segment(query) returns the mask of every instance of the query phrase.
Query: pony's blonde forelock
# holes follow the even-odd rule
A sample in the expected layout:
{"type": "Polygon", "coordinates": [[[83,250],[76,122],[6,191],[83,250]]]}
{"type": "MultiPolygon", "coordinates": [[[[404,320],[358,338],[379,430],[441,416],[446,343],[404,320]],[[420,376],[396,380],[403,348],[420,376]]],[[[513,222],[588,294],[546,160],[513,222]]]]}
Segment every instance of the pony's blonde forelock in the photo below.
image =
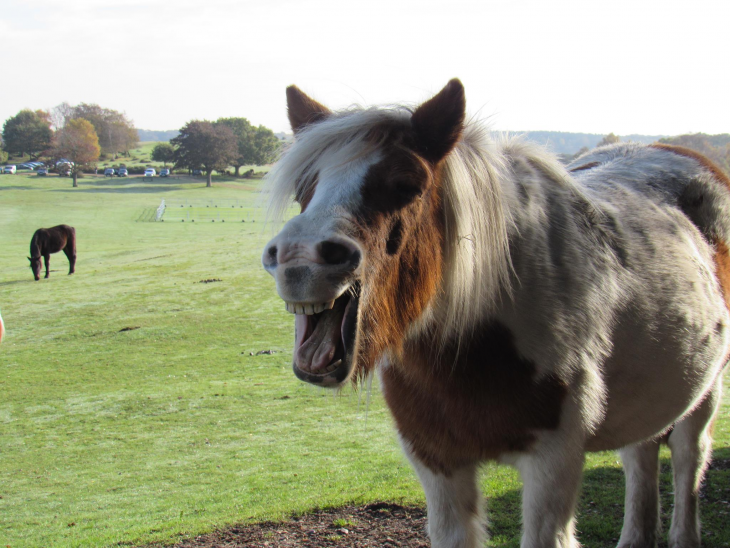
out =
{"type": "Polygon", "coordinates": [[[380,125],[390,123],[407,123],[411,113],[407,108],[394,106],[389,108],[377,107],[365,108],[354,106],[346,110],[332,114],[322,121],[308,126],[297,134],[294,141],[283,153],[278,161],[266,177],[264,192],[268,197],[267,222],[280,223],[291,206],[294,198],[297,194],[306,195],[317,182],[317,175],[322,169],[342,166],[377,149],[379,142],[373,137],[373,129],[380,125]]]}

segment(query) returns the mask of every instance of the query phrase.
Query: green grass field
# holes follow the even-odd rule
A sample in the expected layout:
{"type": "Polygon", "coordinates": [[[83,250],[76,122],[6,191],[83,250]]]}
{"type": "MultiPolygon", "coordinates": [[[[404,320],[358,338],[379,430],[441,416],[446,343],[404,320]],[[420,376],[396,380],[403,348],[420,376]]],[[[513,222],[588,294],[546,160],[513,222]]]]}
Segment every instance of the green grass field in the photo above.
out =
{"type": "MultiPolygon", "coordinates": [[[[264,231],[256,208],[258,182],[219,179],[207,190],[202,180],[153,181],[83,178],[75,190],[66,177],[0,176],[0,308],[9,333],[0,348],[0,547],[132,546],[154,542],[164,543],[234,523],[283,518],[315,508],[382,500],[423,505],[423,494],[396,441],[389,416],[376,387],[363,395],[346,391],[338,396],[298,382],[290,370],[293,323],[258,260],[270,233],[264,231]],[[52,255],[50,279],[35,282],[27,265],[28,244],[35,229],[62,223],[75,225],[78,241],[77,273],[67,277],[68,264],[63,254],[52,255]],[[164,198],[170,204],[192,205],[201,220],[187,223],[169,207],[163,222],[145,222],[164,198]],[[212,203],[245,211],[249,222],[202,220],[212,203]]],[[[577,523],[582,543],[590,548],[614,546],[622,520],[623,480],[616,454],[603,452],[589,456],[577,523]]],[[[702,505],[705,547],[730,547],[730,401],[727,396],[715,428],[717,464],[709,471],[702,505]]],[[[481,480],[490,510],[491,546],[519,546],[519,480],[508,467],[486,466],[481,480]]],[[[671,511],[669,453],[662,451],[663,510],[665,523],[671,511]]]]}

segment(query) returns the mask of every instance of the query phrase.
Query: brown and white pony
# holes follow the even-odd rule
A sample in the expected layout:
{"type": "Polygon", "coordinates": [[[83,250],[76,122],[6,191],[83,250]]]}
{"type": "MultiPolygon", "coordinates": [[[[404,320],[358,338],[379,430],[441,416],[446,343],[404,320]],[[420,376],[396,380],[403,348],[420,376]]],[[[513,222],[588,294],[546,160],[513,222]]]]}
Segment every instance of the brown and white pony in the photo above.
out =
{"type": "Polygon", "coordinates": [[[40,280],[41,268],[41,257],[43,258],[45,266],[45,278],[49,278],[49,264],[50,254],[63,250],[69,261],[69,275],[75,273],[76,251],[76,244],[75,229],[67,225],[58,225],[51,228],[42,228],[37,230],[32,237],[30,244],[30,257],[28,257],[33,274],[36,281],[40,280]]]}
{"type": "Polygon", "coordinates": [[[625,519],[619,547],[653,547],[659,536],[658,455],[660,442],[672,448],[675,503],[669,546],[699,547],[698,491],[710,453],[709,426],[721,398],[721,374],[730,350],[730,256],[730,180],[706,159],[686,149],[626,144],[597,149],[565,168],[544,150],[515,139],[493,137],[477,123],[466,123],[463,84],[453,79],[440,93],[416,108],[356,108],[334,113],[293,86],[287,89],[288,113],[296,139],[269,175],[273,211],[282,214],[294,198],[302,208],[264,248],[262,259],[295,322],[294,372],[301,380],[332,388],[377,372],[404,448],[426,491],[432,547],[481,547],[485,526],[476,477],[479,464],[490,459],[516,466],[523,480],[523,547],[575,547],[574,514],[586,451],[620,450],[627,478],[625,519]]]}

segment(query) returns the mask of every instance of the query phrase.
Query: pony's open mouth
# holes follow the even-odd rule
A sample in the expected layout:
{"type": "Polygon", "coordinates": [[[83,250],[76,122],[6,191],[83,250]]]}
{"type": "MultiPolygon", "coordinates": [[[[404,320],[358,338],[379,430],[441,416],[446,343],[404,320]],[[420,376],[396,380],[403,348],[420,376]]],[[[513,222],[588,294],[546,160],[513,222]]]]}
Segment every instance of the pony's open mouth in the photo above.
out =
{"type": "Polygon", "coordinates": [[[335,300],[329,303],[314,304],[286,303],[287,310],[296,314],[295,327],[295,343],[293,361],[293,368],[297,377],[304,381],[325,386],[339,386],[349,377],[352,370],[356,353],[359,294],[359,285],[355,285],[335,300]]]}

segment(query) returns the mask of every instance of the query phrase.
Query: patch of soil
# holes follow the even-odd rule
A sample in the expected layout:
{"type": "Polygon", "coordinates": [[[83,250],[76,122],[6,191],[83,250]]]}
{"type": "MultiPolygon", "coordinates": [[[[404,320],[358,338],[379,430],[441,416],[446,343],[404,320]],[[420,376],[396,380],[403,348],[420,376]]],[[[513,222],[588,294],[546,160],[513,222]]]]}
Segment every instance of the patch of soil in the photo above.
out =
{"type": "Polygon", "coordinates": [[[223,279],[212,278],[211,279],[207,279],[201,280],[197,283],[202,283],[206,284],[216,282],[221,282],[222,280],[223,279]]]}
{"type": "Polygon", "coordinates": [[[389,503],[374,503],[363,507],[351,506],[292,517],[288,522],[266,522],[252,525],[238,526],[182,541],[171,548],[310,548],[332,547],[349,548],[376,548],[385,547],[426,548],[430,547],[426,532],[426,514],[423,508],[406,507],[389,503]]]}
{"type": "Polygon", "coordinates": [[[125,327],[119,330],[120,334],[122,332],[126,332],[135,330],[140,329],[140,326],[132,326],[130,327],[125,327]]]}

